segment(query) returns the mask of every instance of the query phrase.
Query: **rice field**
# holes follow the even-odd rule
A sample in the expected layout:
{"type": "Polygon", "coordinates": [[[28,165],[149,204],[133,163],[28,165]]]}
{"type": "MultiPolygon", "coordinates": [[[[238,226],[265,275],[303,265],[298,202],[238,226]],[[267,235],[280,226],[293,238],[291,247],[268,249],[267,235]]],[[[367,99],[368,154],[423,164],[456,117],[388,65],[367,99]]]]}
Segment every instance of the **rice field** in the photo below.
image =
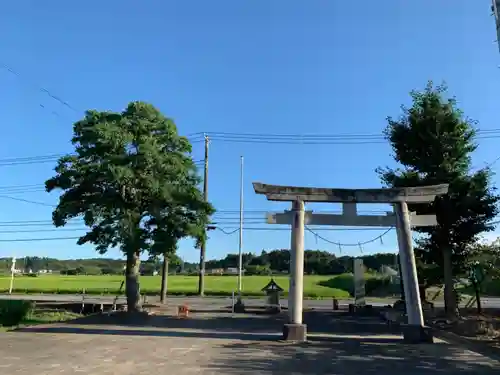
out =
{"type": "MultiPolygon", "coordinates": [[[[14,278],[13,293],[27,293],[31,294],[44,293],[73,294],[77,293],[96,294],[114,294],[123,293],[123,288],[119,290],[124,279],[123,276],[75,276],[41,275],[37,277],[19,276],[14,278]]],[[[304,296],[312,298],[333,297],[341,298],[348,297],[349,293],[345,290],[329,287],[327,282],[337,276],[323,276],[309,275],[304,277],[304,296]]],[[[237,289],[237,276],[205,276],[205,294],[215,296],[229,296],[237,289]]],[[[193,295],[197,293],[198,285],[198,276],[191,276],[170,275],[168,279],[168,293],[172,295],[193,295]]],[[[242,283],[243,294],[247,296],[260,296],[264,294],[261,290],[270,280],[270,276],[244,276],[242,283]]],[[[141,292],[145,294],[158,294],[160,290],[161,276],[140,276],[141,292]]],[[[284,294],[287,294],[289,285],[288,276],[275,276],[274,280],[285,290],[284,294]]],[[[10,277],[0,276],[0,292],[4,293],[9,291],[10,277]]]]}

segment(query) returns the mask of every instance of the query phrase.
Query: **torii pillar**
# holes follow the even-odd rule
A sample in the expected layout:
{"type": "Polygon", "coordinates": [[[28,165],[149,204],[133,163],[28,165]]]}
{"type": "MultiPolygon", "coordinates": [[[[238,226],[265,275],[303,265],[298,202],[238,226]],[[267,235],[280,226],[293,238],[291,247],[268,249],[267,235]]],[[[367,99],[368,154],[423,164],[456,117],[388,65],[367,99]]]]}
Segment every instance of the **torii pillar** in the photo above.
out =
{"type": "Polygon", "coordinates": [[[439,195],[446,194],[448,190],[448,184],[420,187],[381,189],[340,189],[297,187],[273,185],[267,185],[260,183],[253,183],[254,189],[257,194],[265,194],[268,200],[277,201],[292,201],[292,210],[283,214],[276,214],[267,222],[281,224],[291,224],[290,284],[289,289],[289,321],[283,328],[284,339],[294,341],[305,341],[307,336],[306,326],[302,323],[303,303],[304,234],[304,224],[319,225],[380,226],[396,226],[405,294],[406,307],[408,316],[408,324],[404,329],[404,339],[409,342],[432,342],[432,336],[424,325],[411,233],[411,225],[435,225],[435,215],[409,215],[407,203],[430,203],[439,195]],[[304,208],[304,202],[338,202],[343,204],[343,215],[332,215],[305,213],[304,208]],[[395,215],[377,216],[368,215],[362,216],[357,215],[356,208],[356,203],[388,203],[394,206],[395,215]]]}

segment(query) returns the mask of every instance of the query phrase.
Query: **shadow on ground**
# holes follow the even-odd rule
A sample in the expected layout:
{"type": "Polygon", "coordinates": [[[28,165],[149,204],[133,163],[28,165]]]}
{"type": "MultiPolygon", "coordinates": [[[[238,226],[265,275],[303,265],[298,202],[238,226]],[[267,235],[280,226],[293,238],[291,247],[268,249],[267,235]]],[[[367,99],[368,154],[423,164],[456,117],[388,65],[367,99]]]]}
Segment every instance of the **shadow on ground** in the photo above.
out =
{"type": "Polygon", "coordinates": [[[220,357],[208,367],[225,374],[296,374],[311,375],[334,374],[342,375],[391,373],[408,375],[425,374],[473,374],[492,375],[497,373],[500,363],[492,361],[471,352],[467,352],[446,344],[422,345],[402,345],[399,341],[359,339],[347,339],[343,339],[309,343],[297,345],[286,345],[270,342],[263,342],[253,345],[238,343],[223,345],[220,349],[220,357]]]}
{"type": "MultiPolygon", "coordinates": [[[[120,314],[88,316],[63,323],[19,328],[16,332],[110,335],[120,336],[124,335],[135,336],[211,338],[258,341],[281,340],[283,325],[286,321],[286,314],[270,315],[241,315],[202,313],[192,315],[188,318],[180,318],[163,315],[148,315],[142,314],[130,316],[125,313],[120,314]]],[[[356,318],[344,312],[333,312],[312,311],[304,313],[304,321],[308,326],[311,341],[332,341],[331,334],[364,336],[373,335],[398,335],[399,331],[374,317],[356,318]]]]}
{"type": "Polygon", "coordinates": [[[401,334],[401,329],[395,325],[390,325],[380,319],[374,311],[372,316],[355,316],[345,311],[338,311],[334,312],[323,310],[304,311],[303,317],[304,323],[307,324],[307,331],[311,333],[324,333],[350,335],[388,335],[401,334]]]}
{"type": "MultiPolygon", "coordinates": [[[[139,328],[147,328],[147,335],[151,335],[155,328],[165,329],[200,330],[205,330],[221,332],[235,332],[251,334],[260,333],[272,334],[273,333],[280,334],[286,319],[286,314],[269,315],[257,314],[253,315],[247,314],[232,314],[210,313],[205,312],[191,315],[188,319],[165,315],[149,315],[142,314],[130,316],[125,313],[111,314],[100,314],[88,316],[54,325],[26,327],[18,330],[26,332],[39,332],[59,330],[63,331],[70,327],[75,330],[80,329],[89,333],[100,330],[100,326],[113,326],[115,331],[119,328],[124,328],[120,331],[126,332],[130,328],[133,335],[141,334],[139,328]]],[[[379,334],[400,334],[398,326],[391,326],[376,317],[355,317],[346,312],[309,311],[304,313],[304,322],[309,333],[318,334],[370,335],[379,334]]]]}
{"type": "Polygon", "coordinates": [[[188,318],[182,318],[160,315],[145,316],[141,315],[131,317],[126,314],[106,315],[99,315],[89,316],[53,325],[36,326],[20,328],[15,332],[57,333],[78,334],[113,335],[183,337],[246,340],[280,340],[283,323],[282,316],[237,316],[233,317],[229,314],[205,314],[193,315],[188,318]]]}

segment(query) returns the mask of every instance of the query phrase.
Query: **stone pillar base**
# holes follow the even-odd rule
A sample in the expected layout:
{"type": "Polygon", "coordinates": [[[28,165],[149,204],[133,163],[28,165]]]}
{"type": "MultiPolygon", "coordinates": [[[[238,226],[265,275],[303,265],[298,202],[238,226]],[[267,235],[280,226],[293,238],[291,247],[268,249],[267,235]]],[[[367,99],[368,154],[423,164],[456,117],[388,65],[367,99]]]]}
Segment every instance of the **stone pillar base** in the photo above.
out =
{"type": "Polygon", "coordinates": [[[432,330],[430,327],[411,325],[404,325],[402,328],[403,332],[404,342],[411,344],[430,343],[434,343],[432,330]]]}
{"type": "Polygon", "coordinates": [[[290,341],[303,342],[307,340],[307,326],[304,324],[285,324],[283,328],[283,340],[290,341]]]}

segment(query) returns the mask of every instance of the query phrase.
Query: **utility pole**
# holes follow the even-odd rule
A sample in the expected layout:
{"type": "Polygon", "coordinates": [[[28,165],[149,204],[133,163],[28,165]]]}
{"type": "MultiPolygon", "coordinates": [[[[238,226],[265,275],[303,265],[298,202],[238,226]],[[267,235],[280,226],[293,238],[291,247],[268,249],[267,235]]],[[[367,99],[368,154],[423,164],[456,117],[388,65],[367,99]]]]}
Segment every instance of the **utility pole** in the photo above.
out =
{"type": "Polygon", "coordinates": [[[168,273],[169,267],[169,261],[168,254],[164,252],[163,256],[162,271],[162,280],[160,297],[160,301],[163,305],[164,304],[166,303],[167,293],[168,273]]]}
{"type": "Polygon", "coordinates": [[[500,50],[500,0],[492,0],[492,3],[491,10],[495,19],[496,30],[497,38],[497,43],[500,50]]]}
{"type": "Polygon", "coordinates": [[[244,197],[243,192],[243,181],[244,183],[243,175],[243,171],[244,159],[242,155],[240,158],[240,201],[239,224],[239,250],[238,273],[238,297],[241,301],[242,285],[242,257],[243,235],[243,201],[244,197]]]}
{"type": "MultiPolygon", "coordinates": [[[[206,239],[204,239],[201,244],[200,255],[199,273],[199,277],[198,294],[203,297],[204,293],[205,261],[206,249],[206,239]]],[[[208,169],[209,163],[208,165],[209,155],[209,138],[206,134],[204,137],[205,141],[204,162],[204,173],[203,190],[204,200],[208,202],[208,169]]]]}

